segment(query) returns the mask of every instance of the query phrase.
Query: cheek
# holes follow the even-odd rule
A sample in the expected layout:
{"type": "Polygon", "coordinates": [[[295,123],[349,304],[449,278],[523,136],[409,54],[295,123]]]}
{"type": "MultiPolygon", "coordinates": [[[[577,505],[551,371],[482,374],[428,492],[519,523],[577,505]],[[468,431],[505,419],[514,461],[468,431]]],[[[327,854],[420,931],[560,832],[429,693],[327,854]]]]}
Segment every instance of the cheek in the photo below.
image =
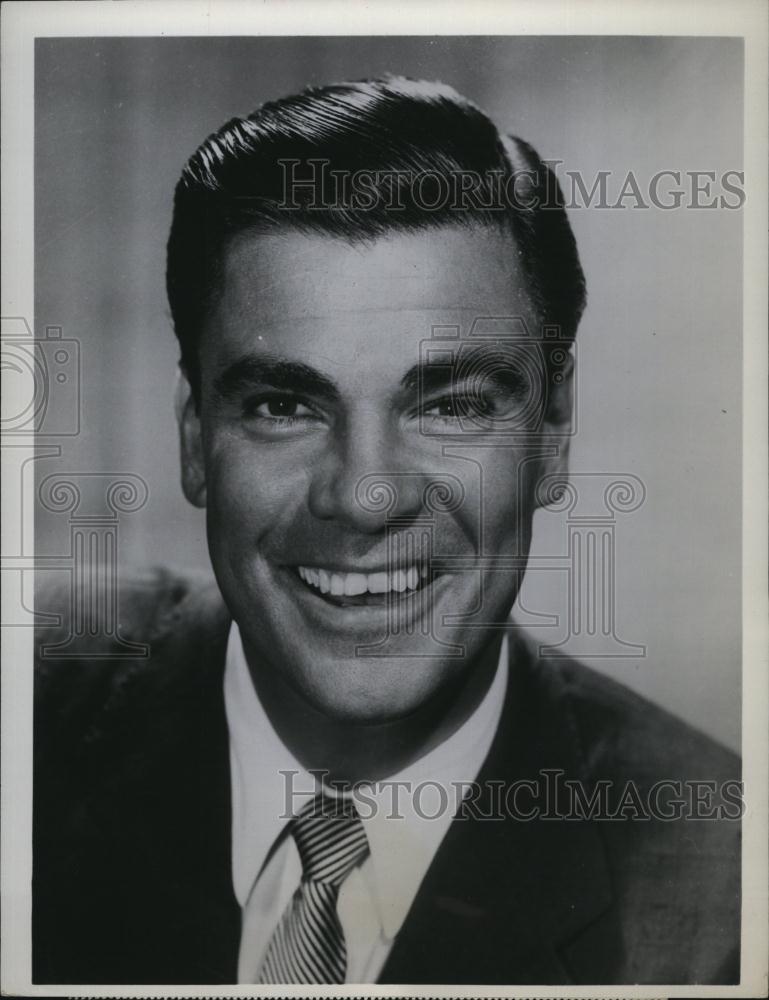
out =
{"type": "Polygon", "coordinates": [[[526,554],[531,533],[535,491],[540,468],[539,457],[517,448],[489,448],[478,462],[480,473],[468,489],[461,520],[472,526],[470,533],[483,554],[491,556],[496,553],[526,554]]]}
{"type": "Polygon", "coordinates": [[[296,508],[305,502],[308,484],[299,464],[287,462],[277,454],[277,449],[258,449],[235,438],[213,443],[206,456],[206,472],[208,488],[208,508],[209,532],[219,536],[232,537],[236,543],[245,541],[243,534],[245,530],[249,539],[255,540],[290,519],[296,508]]]}

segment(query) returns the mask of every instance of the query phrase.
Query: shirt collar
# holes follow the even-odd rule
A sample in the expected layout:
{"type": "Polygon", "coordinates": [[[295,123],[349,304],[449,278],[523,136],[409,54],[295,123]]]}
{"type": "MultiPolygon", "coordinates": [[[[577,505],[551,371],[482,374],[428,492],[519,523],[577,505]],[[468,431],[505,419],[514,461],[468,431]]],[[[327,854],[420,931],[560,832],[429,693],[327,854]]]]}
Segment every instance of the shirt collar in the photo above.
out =
{"type": "MultiPolygon", "coordinates": [[[[385,937],[394,938],[400,928],[422,880],[450,824],[462,795],[462,787],[475,779],[488,752],[500,719],[507,682],[508,641],[503,637],[498,667],[488,692],[470,717],[446,740],[394,776],[357,791],[358,807],[369,842],[371,863],[367,879],[385,937]]],[[[276,733],[257,695],[248,668],[237,624],[233,622],[228,642],[224,680],[225,706],[229,731],[232,780],[233,839],[232,866],[234,892],[243,907],[275,841],[291,817],[317,792],[318,782],[296,759],[276,733]]]]}
{"type": "Polygon", "coordinates": [[[232,817],[233,835],[232,868],[234,892],[239,903],[243,906],[274,842],[290,818],[304,802],[297,798],[306,790],[311,798],[315,783],[282,741],[273,727],[257,695],[250,675],[237,623],[233,622],[229,635],[225,662],[224,689],[225,708],[229,733],[232,791],[232,817]]]}
{"type": "Polygon", "coordinates": [[[361,810],[371,852],[373,893],[385,937],[394,938],[401,926],[419,887],[470,783],[475,780],[488,753],[500,719],[507,685],[508,664],[507,639],[505,635],[495,676],[484,698],[470,717],[449,738],[400,772],[374,786],[370,793],[376,804],[369,817],[361,810]]]}

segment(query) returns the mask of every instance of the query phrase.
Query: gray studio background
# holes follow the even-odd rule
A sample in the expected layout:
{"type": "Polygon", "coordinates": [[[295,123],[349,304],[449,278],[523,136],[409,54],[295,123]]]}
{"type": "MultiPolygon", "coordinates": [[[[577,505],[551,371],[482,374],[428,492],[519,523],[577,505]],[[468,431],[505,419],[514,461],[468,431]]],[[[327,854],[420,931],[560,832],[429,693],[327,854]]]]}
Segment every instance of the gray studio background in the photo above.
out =
{"type": "MultiPolygon", "coordinates": [[[[64,444],[61,458],[37,460],[37,478],[59,471],[124,471],[143,476],[151,489],[148,504],[120,521],[120,567],[164,564],[193,569],[207,565],[203,514],[187,506],[180,492],[172,399],[177,355],[164,294],[164,255],[173,188],[184,160],[204,137],[230,117],[306,85],[392,72],[446,81],[487,110],[496,121],[591,181],[600,169],[612,171],[612,192],[630,170],[646,181],[658,170],[739,170],[742,166],[742,48],[736,39],[551,38],[41,39],[36,45],[36,298],[35,333],[54,325],[81,343],[82,431],[64,444]]],[[[622,639],[647,646],[647,656],[588,661],[730,745],[739,747],[741,627],[741,212],[725,210],[592,210],[571,213],[588,282],[589,305],[579,333],[579,431],[571,447],[574,470],[634,474],[647,486],[645,505],[617,522],[617,630],[622,639]]],[[[529,573],[521,599],[527,608],[566,615],[566,572],[529,573]]],[[[565,546],[564,515],[539,512],[532,552],[559,552],[565,546]]],[[[67,551],[68,517],[45,512],[37,520],[38,552],[67,551]]],[[[542,641],[558,642],[563,629],[539,628],[542,641]]]]}

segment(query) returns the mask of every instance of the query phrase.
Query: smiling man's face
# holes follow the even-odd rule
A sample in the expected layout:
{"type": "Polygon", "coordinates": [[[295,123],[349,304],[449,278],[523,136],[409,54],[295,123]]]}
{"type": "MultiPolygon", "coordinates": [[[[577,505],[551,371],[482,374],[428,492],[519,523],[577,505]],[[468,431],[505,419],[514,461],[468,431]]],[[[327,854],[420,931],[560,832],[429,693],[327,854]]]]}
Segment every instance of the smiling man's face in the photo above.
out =
{"type": "MultiPolygon", "coordinates": [[[[383,723],[413,713],[455,685],[501,633],[487,626],[504,622],[516,595],[529,545],[537,477],[556,468],[536,434],[500,437],[500,426],[513,427],[527,392],[520,357],[497,342],[479,343],[471,370],[486,372],[480,382],[455,367],[431,363],[424,347],[436,328],[455,328],[466,338],[476,317],[522,317],[532,332],[539,329],[511,239],[497,231],[441,228],[352,245],[337,238],[293,232],[240,235],[226,251],[220,294],[209,312],[199,349],[201,378],[199,411],[189,402],[182,417],[183,473],[186,497],[206,508],[210,553],[221,592],[239,626],[252,670],[288,685],[313,707],[338,719],[383,723]],[[429,486],[446,482],[456,500],[446,503],[429,486]],[[508,557],[504,571],[490,566],[488,557],[508,557]],[[467,434],[467,412],[477,416],[467,434]]],[[[546,414],[538,430],[558,431],[546,414]]]]}

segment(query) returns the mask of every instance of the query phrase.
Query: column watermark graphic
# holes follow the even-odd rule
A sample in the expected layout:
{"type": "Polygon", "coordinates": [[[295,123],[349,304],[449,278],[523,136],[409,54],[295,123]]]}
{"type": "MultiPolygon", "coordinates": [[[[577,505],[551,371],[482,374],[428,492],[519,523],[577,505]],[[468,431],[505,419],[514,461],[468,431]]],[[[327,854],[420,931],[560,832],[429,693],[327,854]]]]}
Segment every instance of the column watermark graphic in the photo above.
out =
{"type": "Polygon", "coordinates": [[[568,575],[568,632],[565,639],[540,651],[544,657],[575,656],[582,658],[629,657],[645,657],[646,645],[624,641],[617,633],[616,561],[617,557],[617,516],[635,512],[645,502],[646,490],[640,479],[632,474],[588,473],[570,473],[567,479],[555,476],[542,479],[538,488],[541,499],[551,510],[566,513],[568,535],[567,548],[563,557],[546,558],[534,556],[530,561],[531,570],[563,565],[568,575]]]}
{"type": "Polygon", "coordinates": [[[119,635],[119,589],[118,532],[120,515],[139,511],[147,501],[148,489],[144,480],[135,475],[100,473],[67,473],[48,475],[39,487],[40,504],[50,511],[69,515],[70,545],[66,558],[70,574],[69,635],[60,642],[41,645],[41,656],[61,658],[98,658],[147,657],[149,650],[148,644],[129,641],[119,635]],[[86,650],[82,639],[88,639],[86,650]]]}

